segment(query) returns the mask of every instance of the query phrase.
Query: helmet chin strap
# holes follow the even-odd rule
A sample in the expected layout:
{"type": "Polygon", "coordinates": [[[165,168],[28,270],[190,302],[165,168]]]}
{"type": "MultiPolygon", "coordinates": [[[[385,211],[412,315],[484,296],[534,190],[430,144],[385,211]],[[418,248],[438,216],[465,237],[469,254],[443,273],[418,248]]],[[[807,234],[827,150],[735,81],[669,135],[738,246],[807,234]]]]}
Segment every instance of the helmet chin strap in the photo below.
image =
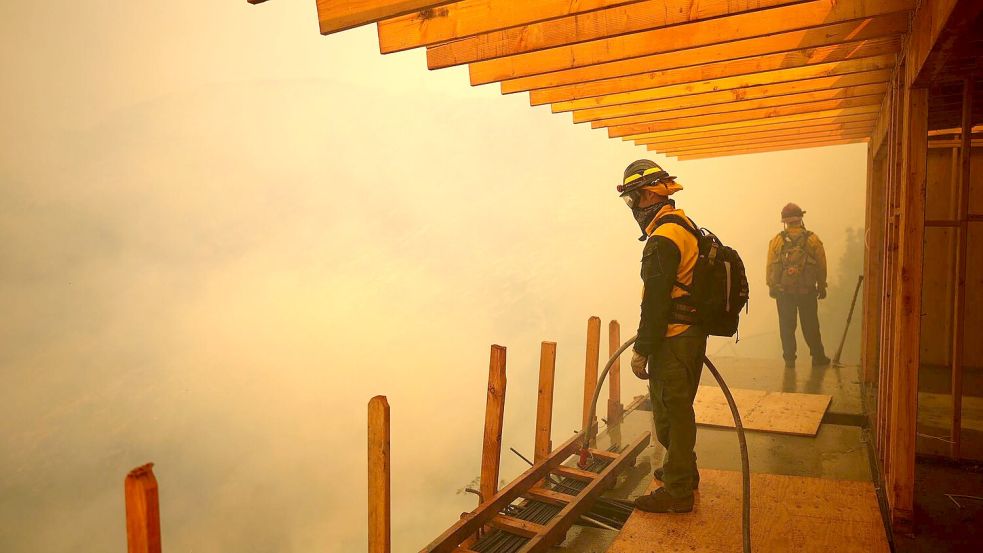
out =
{"type": "Polygon", "coordinates": [[[668,198],[663,201],[644,208],[632,209],[633,215],[641,230],[642,234],[639,238],[639,241],[645,241],[648,237],[646,230],[660,210],[667,205],[675,206],[674,201],[668,198]]]}

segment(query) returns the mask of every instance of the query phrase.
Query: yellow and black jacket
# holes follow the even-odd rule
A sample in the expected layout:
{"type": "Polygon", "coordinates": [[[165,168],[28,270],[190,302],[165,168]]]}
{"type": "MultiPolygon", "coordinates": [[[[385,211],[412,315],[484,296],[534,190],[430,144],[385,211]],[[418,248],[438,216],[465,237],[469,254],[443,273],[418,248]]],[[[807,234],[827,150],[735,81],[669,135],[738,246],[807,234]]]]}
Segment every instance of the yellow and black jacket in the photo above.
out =
{"type": "Polygon", "coordinates": [[[641,264],[641,275],[643,282],[643,294],[638,334],[634,350],[643,355],[651,355],[655,353],[665,338],[680,335],[691,327],[677,311],[686,309],[686,300],[689,296],[688,288],[692,283],[694,270],[699,254],[698,240],[691,232],[674,223],[660,224],[660,219],[669,215],[677,216],[686,222],[692,229],[696,230],[683,211],[667,204],[656,215],[646,229],[646,233],[649,237],[644,248],[641,264]]]}
{"type": "Polygon", "coordinates": [[[790,226],[789,228],[775,236],[769,244],[767,257],[766,282],[772,295],[781,294],[812,294],[827,288],[827,261],[823,244],[816,234],[800,226],[790,226]],[[793,242],[802,239],[803,232],[809,234],[805,237],[804,248],[808,256],[802,279],[797,279],[795,285],[788,289],[782,283],[783,262],[782,257],[786,242],[793,242]]]}

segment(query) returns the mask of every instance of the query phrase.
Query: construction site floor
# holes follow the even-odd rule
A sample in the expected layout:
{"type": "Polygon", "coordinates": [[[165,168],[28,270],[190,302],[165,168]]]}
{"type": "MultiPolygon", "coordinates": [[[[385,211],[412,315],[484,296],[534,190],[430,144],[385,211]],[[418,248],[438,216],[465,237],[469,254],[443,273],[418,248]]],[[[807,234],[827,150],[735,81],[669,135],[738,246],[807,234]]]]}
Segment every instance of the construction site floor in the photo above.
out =
{"type": "MultiPolygon", "coordinates": [[[[832,402],[816,437],[793,436],[761,432],[747,432],[747,439],[751,471],[757,473],[867,482],[872,481],[857,366],[814,370],[806,365],[793,372],[784,370],[782,359],[772,360],[733,358],[714,358],[715,363],[729,387],[773,391],[825,394],[833,396],[832,402]]],[[[696,451],[701,469],[740,471],[740,457],[737,439],[732,429],[720,429],[700,426],[698,433],[696,451]]],[[[661,465],[661,458],[653,459],[658,446],[650,446],[639,458],[636,465],[620,477],[617,485],[605,495],[612,497],[631,499],[646,492],[652,484],[652,470],[661,465]]],[[[603,432],[598,439],[598,447],[606,447],[612,443],[622,443],[642,432],[652,430],[652,419],[648,404],[644,400],[637,408],[627,413],[622,424],[603,432]]],[[[618,533],[614,531],[574,526],[561,546],[569,551],[579,553],[600,553],[608,550],[618,533]]],[[[702,385],[717,385],[708,371],[704,371],[702,385]]]]}

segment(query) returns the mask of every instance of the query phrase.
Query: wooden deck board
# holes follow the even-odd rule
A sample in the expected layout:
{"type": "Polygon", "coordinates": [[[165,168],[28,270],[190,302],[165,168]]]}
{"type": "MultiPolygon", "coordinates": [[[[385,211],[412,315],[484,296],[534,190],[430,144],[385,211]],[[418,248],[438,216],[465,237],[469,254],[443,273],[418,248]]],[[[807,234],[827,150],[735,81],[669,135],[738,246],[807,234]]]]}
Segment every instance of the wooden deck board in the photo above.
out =
{"type": "MultiPolygon", "coordinates": [[[[742,389],[732,389],[745,429],[785,434],[807,436],[815,436],[832,398],[830,395],[772,392],[742,389]]],[[[711,386],[700,386],[694,405],[698,425],[733,428],[734,424],[731,412],[721,390],[711,386]]]]}
{"type": "MultiPolygon", "coordinates": [[[[752,474],[752,549],[758,553],[784,553],[792,551],[799,553],[887,553],[889,549],[874,489],[872,483],[762,474],[752,474]]],[[[696,505],[693,513],[682,515],[649,514],[635,510],[607,553],[664,553],[684,551],[688,553],[729,553],[741,550],[741,476],[739,472],[702,469],[700,488],[696,495],[696,505]]],[[[656,480],[651,489],[659,486],[656,480]]]]}

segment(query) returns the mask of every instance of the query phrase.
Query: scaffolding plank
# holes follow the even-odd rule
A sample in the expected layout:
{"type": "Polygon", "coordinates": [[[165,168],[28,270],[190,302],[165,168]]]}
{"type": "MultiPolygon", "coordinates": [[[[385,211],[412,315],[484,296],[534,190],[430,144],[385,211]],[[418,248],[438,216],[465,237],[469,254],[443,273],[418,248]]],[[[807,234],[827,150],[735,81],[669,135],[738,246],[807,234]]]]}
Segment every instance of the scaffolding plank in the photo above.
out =
{"type": "MultiPolygon", "coordinates": [[[[751,474],[752,497],[751,532],[755,551],[794,551],[798,553],[886,553],[890,552],[873,483],[764,474],[751,474]]],[[[607,553],[665,553],[683,551],[690,553],[721,553],[741,550],[741,476],[739,472],[703,469],[694,512],[685,516],[646,513],[636,510],[609,548],[607,553]]],[[[654,482],[652,489],[656,489],[660,483],[654,482]]]]}
{"type": "Polygon", "coordinates": [[[803,0],[704,0],[697,2],[690,0],[646,0],[641,2],[593,11],[546,21],[536,22],[453,41],[430,48],[427,53],[428,67],[434,69],[540,50],[690,22],[701,21],[758,9],[798,3],[803,0]]]}
{"type": "MultiPolygon", "coordinates": [[[[894,13],[910,11],[914,0],[871,0],[855,3],[848,3],[831,0],[815,0],[810,2],[661,28],[614,37],[480,61],[471,64],[472,83],[496,81],[552,71],[558,71],[654,54],[714,45],[726,45],[724,49],[729,49],[733,41],[758,37],[763,38],[758,48],[771,46],[771,52],[804,47],[802,43],[790,44],[771,35],[791,31],[804,30],[808,33],[826,34],[825,27],[847,21],[857,20],[856,27],[864,25],[867,18],[894,13]]],[[[717,56],[706,61],[717,61],[728,58],[717,56]]],[[[431,61],[431,49],[427,58],[431,68],[435,67],[431,61]]]]}

